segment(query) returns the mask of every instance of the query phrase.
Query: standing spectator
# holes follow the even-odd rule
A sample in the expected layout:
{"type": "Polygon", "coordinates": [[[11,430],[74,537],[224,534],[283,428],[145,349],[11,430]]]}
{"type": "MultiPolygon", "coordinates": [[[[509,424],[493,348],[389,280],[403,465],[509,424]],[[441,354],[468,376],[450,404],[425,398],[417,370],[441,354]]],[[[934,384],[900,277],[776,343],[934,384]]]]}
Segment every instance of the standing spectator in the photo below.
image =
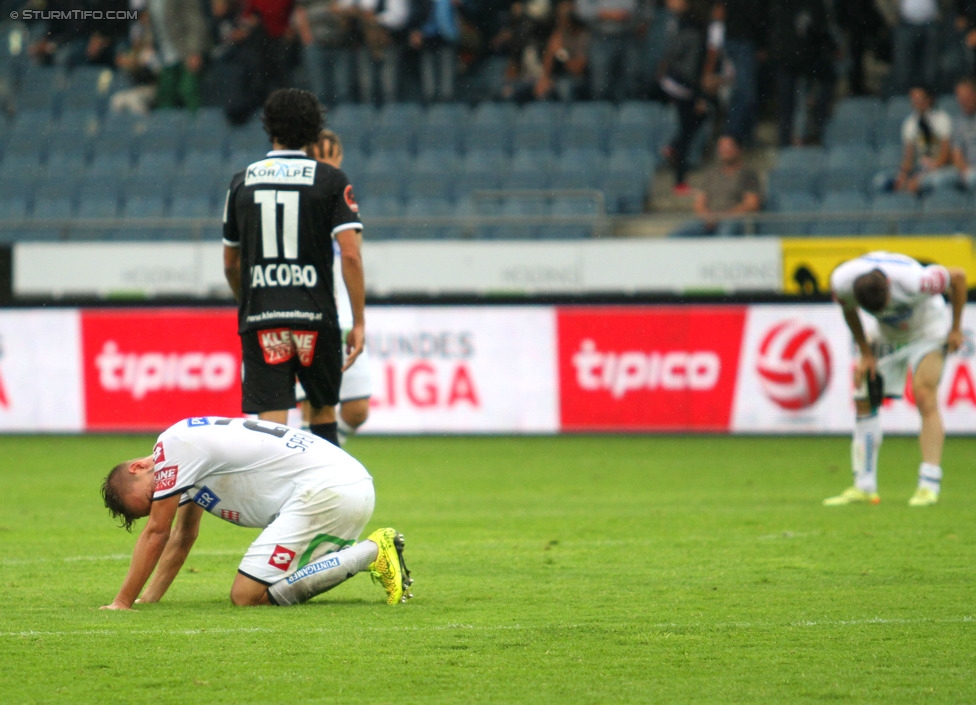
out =
{"type": "Polygon", "coordinates": [[[494,50],[505,54],[507,58],[499,97],[506,100],[513,99],[520,102],[530,100],[534,87],[542,73],[542,55],[545,44],[541,23],[527,13],[525,3],[518,1],[511,3],[506,20],[499,32],[493,37],[490,43],[494,50]]]}
{"type": "Polygon", "coordinates": [[[770,20],[770,61],[775,70],[778,108],[778,141],[780,148],[800,143],[819,143],[832,106],[836,77],[834,57],[838,47],[832,33],[826,0],[778,0],[771,5],[770,20]],[[813,97],[807,99],[810,109],[804,136],[799,139],[794,139],[794,122],[797,94],[801,85],[804,80],[813,97]]]}
{"type": "Polygon", "coordinates": [[[580,100],[587,96],[587,84],[590,36],[585,23],[575,14],[572,0],[563,0],[556,7],[556,26],[547,44],[542,61],[542,73],[535,85],[534,94],[537,99],[557,98],[564,101],[580,100]]]}
{"type": "Polygon", "coordinates": [[[884,22],[876,7],[875,0],[846,0],[842,2],[834,2],[837,23],[843,34],[848,62],[848,71],[847,75],[849,90],[853,96],[869,94],[866,82],[864,59],[868,49],[874,49],[877,54],[885,28],[884,22]]]}
{"type": "Polygon", "coordinates": [[[935,98],[931,89],[925,86],[916,86],[910,90],[909,95],[913,111],[904,121],[901,132],[903,155],[897,175],[882,173],[875,178],[875,187],[880,190],[905,191],[915,194],[958,181],[956,171],[950,164],[950,139],[952,131],[952,120],[947,113],[934,107],[935,98]]]}
{"type": "Polygon", "coordinates": [[[879,504],[877,469],[878,455],[883,438],[879,411],[884,398],[901,397],[905,389],[908,372],[912,372],[912,390],[921,421],[919,440],[921,455],[917,488],[908,505],[915,507],[931,506],[938,503],[942,476],[941,460],[945,437],[937,394],[947,354],[958,351],[965,342],[961,327],[967,292],[965,269],[935,265],[925,266],[907,256],[886,252],[873,252],[840,265],[831,275],[831,288],[835,299],[842,306],[844,318],[860,353],[854,372],[856,416],[851,451],[854,485],[839,495],[823,500],[825,506],[839,506],[862,503],[879,504]],[[943,294],[950,296],[951,312],[943,298],[943,294]]]}
{"type": "Polygon", "coordinates": [[[405,34],[410,16],[409,0],[352,0],[359,44],[355,50],[357,79],[360,102],[374,104],[395,102],[399,99],[400,83],[400,70],[404,52],[405,34]]]}
{"type": "Polygon", "coordinates": [[[707,116],[709,106],[702,93],[701,85],[706,47],[706,34],[705,30],[709,8],[698,0],[667,0],[667,7],[676,19],[676,27],[668,42],[658,69],[657,95],[676,106],[679,118],[679,130],[663,151],[663,155],[675,172],[675,194],[686,195],[692,192],[686,181],[689,165],[688,161],[692,142],[707,116]]]}
{"type": "Polygon", "coordinates": [[[921,83],[936,87],[939,77],[942,34],[941,13],[949,10],[949,0],[876,0],[877,7],[892,31],[893,50],[891,74],[889,78],[887,95],[903,94],[913,85],[921,83]]]}
{"type": "Polygon", "coordinates": [[[299,0],[294,12],[294,23],[303,47],[302,60],[310,90],[328,107],[351,100],[353,84],[353,60],[350,40],[352,22],[348,12],[337,0],[299,0]]]}
{"type": "Polygon", "coordinates": [[[333,279],[333,238],[338,242],[342,258],[342,274],[350,293],[364,291],[362,262],[357,245],[362,228],[352,188],[342,171],[308,158],[303,148],[318,141],[323,122],[320,104],[311,92],[295,89],[282,89],[272,94],[265,105],[263,122],[274,147],[265,160],[252,164],[232,178],[224,213],[224,262],[226,277],[239,305],[239,329],[243,354],[242,412],[285,425],[289,409],[296,407],[295,380],[297,375],[312,407],[310,431],[338,445],[336,414],[342,372],[353,364],[363,350],[365,335],[363,296],[350,296],[354,323],[345,340],[347,356],[343,365],[343,342],[338,320],[333,279]]]}
{"type": "Polygon", "coordinates": [[[160,67],[156,93],[156,108],[183,107],[192,112],[197,110],[201,105],[200,79],[205,53],[209,48],[207,22],[198,0],[148,0],[148,6],[160,67]]]}
{"type": "Polygon", "coordinates": [[[716,149],[719,161],[718,165],[706,174],[702,187],[695,195],[694,209],[699,219],[686,224],[672,233],[671,237],[682,237],[712,235],[726,236],[744,234],[742,216],[760,211],[761,206],[760,181],[756,172],[744,165],[740,146],[733,136],[727,135],[719,138],[716,149]]]}
{"type": "Polygon", "coordinates": [[[731,65],[733,80],[725,125],[725,133],[735,138],[739,144],[747,145],[751,142],[758,119],[759,101],[759,54],[766,49],[769,0],[725,0],[725,56],[731,65]]]}
{"type": "Polygon", "coordinates": [[[936,186],[961,186],[968,189],[976,189],[976,79],[968,77],[957,82],[955,93],[961,113],[953,118],[951,138],[951,161],[955,171],[952,179],[942,180],[936,186]]]}
{"type": "Polygon", "coordinates": [[[590,50],[590,77],[592,98],[599,100],[622,100],[633,94],[639,72],[637,65],[637,48],[636,33],[638,22],[636,0],[575,0],[577,14],[589,27],[591,39],[590,50]]]}
{"type": "Polygon", "coordinates": [[[416,27],[409,32],[409,45],[412,50],[419,53],[419,68],[422,99],[427,103],[439,101],[448,102],[454,100],[458,60],[457,45],[460,35],[459,18],[454,0],[420,0],[419,11],[413,23],[416,27]]]}

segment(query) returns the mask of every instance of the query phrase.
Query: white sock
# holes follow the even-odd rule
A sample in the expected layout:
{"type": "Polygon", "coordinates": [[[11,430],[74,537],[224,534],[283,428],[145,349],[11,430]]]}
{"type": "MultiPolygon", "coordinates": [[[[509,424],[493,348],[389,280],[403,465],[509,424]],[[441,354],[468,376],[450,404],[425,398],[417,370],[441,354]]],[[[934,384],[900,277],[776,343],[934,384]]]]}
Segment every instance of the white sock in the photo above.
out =
{"type": "Polygon", "coordinates": [[[330,553],[296,571],[289,576],[271,585],[268,589],[268,594],[274,604],[284,606],[299,604],[333,588],[360,572],[365,571],[377,558],[378,546],[372,541],[367,540],[339,551],[330,553]]]}
{"type": "Polygon", "coordinates": [[[852,467],[855,485],[864,492],[873,493],[877,492],[877,466],[878,456],[883,437],[880,417],[876,412],[874,415],[856,418],[852,446],[852,467]]]}
{"type": "Polygon", "coordinates": [[[342,419],[341,415],[337,415],[337,430],[340,446],[344,445],[348,437],[355,434],[356,428],[351,426],[342,419]]]}
{"type": "Polygon", "coordinates": [[[940,490],[940,486],[942,477],[942,467],[933,464],[922,462],[919,467],[919,487],[924,487],[929,489],[938,494],[940,490]]]}

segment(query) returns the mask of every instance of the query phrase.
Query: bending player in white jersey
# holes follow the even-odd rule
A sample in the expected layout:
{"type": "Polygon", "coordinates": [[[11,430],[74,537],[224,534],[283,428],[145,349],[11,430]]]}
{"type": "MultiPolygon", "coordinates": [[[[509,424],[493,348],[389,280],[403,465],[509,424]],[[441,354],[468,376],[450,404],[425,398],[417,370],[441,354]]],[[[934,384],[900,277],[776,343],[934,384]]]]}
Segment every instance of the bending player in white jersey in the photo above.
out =
{"type": "MultiPolygon", "coordinates": [[[[364,345],[362,352],[343,373],[340,387],[337,426],[338,439],[341,445],[367,420],[372,389],[369,362],[368,348],[364,345]]],[[[353,325],[353,313],[348,290],[341,272],[341,255],[337,242],[333,241],[334,252],[334,289],[339,325],[344,340],[353,325]]],[[[341,140],[335,132],[325,129],[320,132],[319,141],[306,149],[308,156],[339,169],[343,160],[343,150],[341,140]]],[[[311,407],[300,384],[296,384],[296,397],[300,403],[303,427],[307,427],[311,413],[311,407]]],[[[362,234],[358,234],[360,248],[362,234]]],[[[346,364],[344,345],[344,365],[346,364]]]]}
{"type": "Polygon", "coordinates": [[[412,579],[403,561],[404,537],[392,528],[377,529],[362,543],[356,540],[371,517],[375,499],[372,478],[359,462],[323,438],[267,421],[200,416],[177,422],[158,437],[152,455],[120,463],[110,472],[101,489],[105,505],[128,531],[138,517],[150,517],[135,545],[129,570],[115,599],[103,609],[128,610],[139,597],[139,602],[155,602],[162,598],[183,565],[197,537],[201,516],[205,511],[237,525],[264,529],[244,555],[229,594],[234,605],[296,605],[336,586],[358,573],[369,571],[385,589],[389,605],[407,600],[412,579]]]}
{"type": "Polygon", "coordinates": [[[967,291],[965,270],[936,265],[924,266],[907,256],[884,252],[873,252],[840,265],[831,275],[831,287],[835,298],[843,308],[844,317],[860,353],[855,370],[855,390],[856,416],[852,447],[854,485],[839,495],[823,500],[826,506],[836,506],[860,503],[878,503],[877,461],[882,439],[882,428],[878,412],[883,398],[901,396],[909,368],[912,372],[912,390],[921,419],[919,439],[921,454],[918,487],[908,503],[912,506],[926,506],[938,503],[942,474],[941,459],[945,435],[937,400],[937,389],[943,370],[946,353],[956,352],[964,342],[961,324],[967,291]],[[950,296],[951,316],[943,297],[944,292],[950,296]]]}

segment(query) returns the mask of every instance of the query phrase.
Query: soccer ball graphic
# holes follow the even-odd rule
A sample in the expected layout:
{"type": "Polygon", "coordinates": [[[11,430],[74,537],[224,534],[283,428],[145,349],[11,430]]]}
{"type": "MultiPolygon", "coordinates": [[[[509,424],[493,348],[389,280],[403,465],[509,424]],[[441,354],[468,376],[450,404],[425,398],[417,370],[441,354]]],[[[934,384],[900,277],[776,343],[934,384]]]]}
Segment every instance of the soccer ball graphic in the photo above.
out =
{"type": "Polygon", "coordinates": [[[817,328],[798,320],[787,320],[777,324],[764,336],[760,347],[757,371],[763,389],[768,398],[781,408],[793,411],[809,408],[823,395],[830,381],[831,371],[831,356],[827,340],[817,328]]]}

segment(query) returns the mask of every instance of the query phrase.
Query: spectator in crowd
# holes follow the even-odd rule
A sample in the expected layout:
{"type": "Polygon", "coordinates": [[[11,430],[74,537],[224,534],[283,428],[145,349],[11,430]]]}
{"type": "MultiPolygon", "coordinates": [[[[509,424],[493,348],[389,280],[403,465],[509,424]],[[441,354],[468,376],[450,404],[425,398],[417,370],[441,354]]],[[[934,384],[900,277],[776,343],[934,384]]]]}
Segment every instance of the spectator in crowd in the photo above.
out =
{"type": "Polygon", "coordinates": [[[130,28],[128,41],[117,53],[115,59],[116,68],[128,76],[128,86],[111,94],[108,108],[114,113],[131,113],[143,115],[148,114],[155,103],[158,72],[158,64],[151,24],[148,13],[143,13],[130,28]]]}
{"type": "Polygon", "coordinates": [[[741,144],[746,145],[751,142],[759,114],[759,53],[765,50],[767,38],[766,24],[769,10],[769,0],[725,0],[725,34],[724,51],[731,68],[733,79],[725,124],[725,133],[731,135],[741,144]]]}
{"type": "Polygon", "coordinates": [[[680,227],[672,233],[671,237],[682,237],[716,235],[723,236],[744,234],[743,216],[760,211],[762,205],[760,181],[757,173],[745,165],[740,145],[732,135],[726,135],[719,138],[716,148],[719,163],[704,176],[702,188],[695,193],[694,210],[699,218],[680,227]]]}
{"type": "Polygon", "coordinates": [[[207,25],[199,0],[149,0],[148,7],[160,68],[156,92],[156,108],[183,107],[194,112],[201,106],[200,79],[205,55],[209,48],[207,25]]]}
{"type": "Polygon", "coordinates": [[[413,23],[416,27],[409,33],[409,46],[419,54],[421,91],[424,102],[429,103],[439,101],[447,102],[454,100],[457,69],[457,46],[460,36],[460,26],[455,0],[420,0],[417,16],[413,23]]]}
{"type": "Polygon", "coordinates": [[[491,39],[491,45],[494,51],[502,52],[507,58],[503,75],[500,95],[502,99],[522,102],[531,99],[533,89],[542,73],[542,48],[546,45],[541,23],[527,12],[525,3],[517,1],[511,4],[507,17],[500,31],[491,39]]]}
{"type": "Polygon", "coordinates": [[[353,62],[350,38],[352,21],[347,9],[336,0],[299,0],[294,13],[294,23],[303,48],[302,61],[309,87],[325,105],[330,106],[351,101],[353,89],[353,62]]]}
{"type": "Polygon", "coordinates": [[[938,185],[957,181],[955,169],[950,165],[950,138],[952,130],[952,121],[947,112],[934,108],[935,96],[928,86],[917,86],[908,91],[913,111],[905,120],[902,126],[901,136],[903,148],[903,157],[897,174],[882,173],[875,177],[875,186],[878,190],[905,191],[915,194],[933,189],[938,185]]]}
{"type": "Polygon", "coordinates": [[[106,12],[124,12],[130,9],[128,0],[90,0],[83,2],[76,0],[40,0],[27,4],[34,9],[47,11],[52,19],[47,19],[32,43],[28,46],[28,53],[40,64],[53,64],[69,69],[83,64],[114,66],[115,52],[119,43],[125,40],[132,20],[126,19],[107,19],[106,12]],[[81,11],[89,12],[90,18],[79,18],[73,14],[81,11]],[[94,19],[96,12],[101,13],[100,19],[94,19]]]}
{"type": "Polygon", "coordinates": [[[576,0],[576,14],[588,25],[591,37],[590,52],[590,81],[592,97],[598,100],[622,100],[633,93],[638,75],[636,33],[639,22],[637,0],[576,0]]]}
{"type": "Polygon", "coordinates": [[[667,6],[676,19],[676,27],[668,42],[658,70],[658,80],[655,93],[658,97],[675,104],[679,119],[679,130],[663,151],[663,156],[675,172],[675,193],[679,195],[691,194],[691,190],[686,181],[689,165],[688,161],[692,143],[707,116],[709,106],[702,93],[702,77],[706,48],[705,28],[707,20],[708,6],[697,0],[667,0],[667,6]]]}
{"type": "Polygon", "coordinates": [[[920,83],[935,86],[939,78],[942,32],[941,13],[949,10],[949,0],[876,0],[876,4],[892,31],[893,47],[892,65],[888,88],[888,95],[903,94],[912,86],[920,83]]]}
{"type": "Polygon", "coordinates": [[[959,68],[960,75],[973,75],[976,68],[976,57],[973,56],[976,49],[976,0],[956,0],[955,5],[956,18],[955,27],[958,34],[957,39],[962,58],[959,68]]]}
{"type": "Polygon", "coordinates": [[[372,104],[396,102],[399,98],[401,77],[400,72],[410,12],[410,0],[352,0],[359,43],[355,51],[357,79],[360,102],[372,104]]]}
{"type": "Polygon", "coordinates": [[[534,94],[537,99],[557,98],[564,101],[580,100],[586,97],[588,92],[587,67],[588,69],[590,36],[586,26],[574,11],[574,3],[570,0],[564,0],[557,5],[555,29],[549,39],[542,61],[542,72],[534,88],[534,94]]]}
{"type": "Polygon", "coordinates": [[[843,34],[848,62],[847,80],[850,93],[855,96],[869,94],[865,71],[865,54],[872,48],[877,56],[882,42],[882,37],[886,32],[883,20],[876,7],[875,0],[846,0],[834,3],[837,23],[843,34]]]}
{"type": "Polygon", "coordinates": [[[957,83],[955,94],[961,113],[953,118],[951,138],[951,162],[956,171],[952,180],[941,180],[936,186],[958,185],[968,189],[976,189],[976,79],[967,76],[957,83]]]}
{"type": "Polygon", "coordinates": [[[831,21],[826,0],[778,0],[770,7],[770,59],[776,74],[776,91],[778,107],[778,142],[780,147],[803,143],[814,144],[821,142],[823,129],[828,119],[832,105],[836,79],[834,60],[838,47],[832,32],[831,21]],[[801,81],[805,81],[813,95],[803,137],[798,139],[794,137],[794,121],[797,95],[801,87],[801,81]]]}

